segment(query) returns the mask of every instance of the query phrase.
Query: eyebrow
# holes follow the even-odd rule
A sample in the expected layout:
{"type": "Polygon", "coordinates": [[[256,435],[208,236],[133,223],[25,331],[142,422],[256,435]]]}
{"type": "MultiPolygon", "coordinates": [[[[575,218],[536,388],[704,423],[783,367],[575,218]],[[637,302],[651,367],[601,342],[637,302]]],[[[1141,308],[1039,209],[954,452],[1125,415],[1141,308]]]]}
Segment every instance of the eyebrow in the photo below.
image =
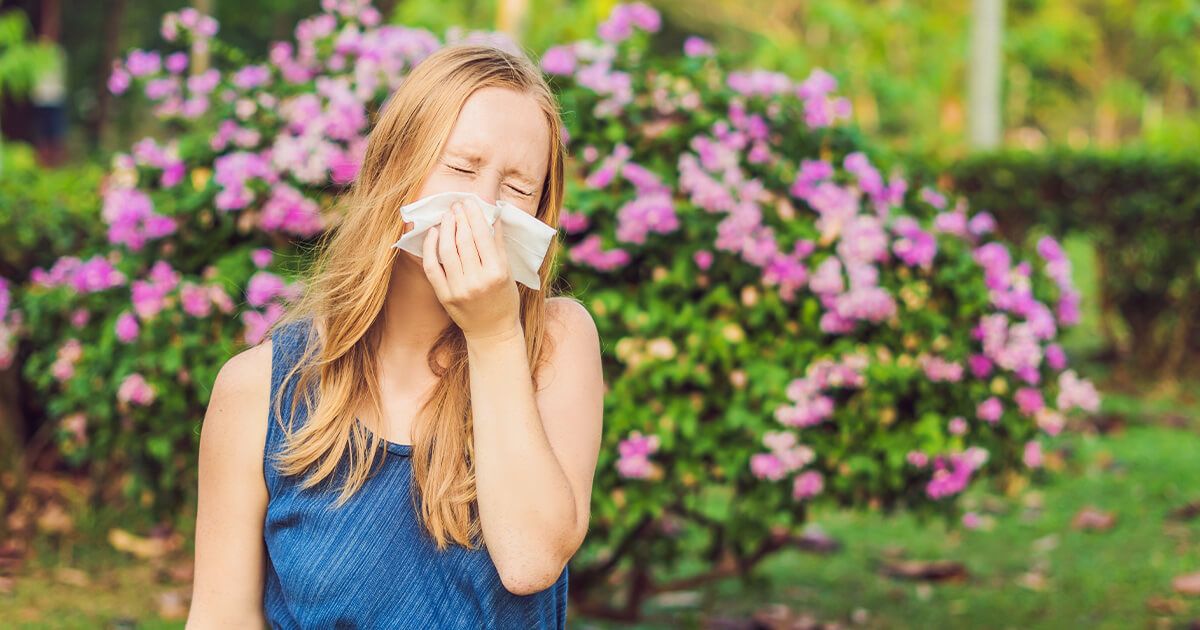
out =
{"type": "MultiPolygon", "coordinates": [[[[483,158],[475,151],[468,149],[462,149],[450,148],[446,150],[447,155],[465,160],[475,166],[482,162],[483,158]]],[[[503,175],[513,177],[524,183],[537,187],[540,183],[537,179],[525,173],[514,167],[509,167],[502,172],[503,175]]]]}

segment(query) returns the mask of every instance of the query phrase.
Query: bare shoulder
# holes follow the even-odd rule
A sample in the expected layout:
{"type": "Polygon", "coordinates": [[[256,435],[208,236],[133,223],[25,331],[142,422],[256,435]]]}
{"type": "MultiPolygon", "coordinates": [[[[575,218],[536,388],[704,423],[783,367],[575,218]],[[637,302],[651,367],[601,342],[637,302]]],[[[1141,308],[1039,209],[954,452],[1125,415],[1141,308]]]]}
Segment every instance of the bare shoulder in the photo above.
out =
{"type": "Polygon", "coordinates": [[[227,360],[216,376],[201,433],[201,465],[212,456],[236,458],[239,466],[261,468],[261,458],[266,441],[271,377],[272,344],[269,340],[242,351],[227,360]]]}
{"type": "Polygon", "coordinates": [[[215,378],[200,436],[195,544],[195,569],[188,627],[263,627],[262,598],[266,560],[263,548],[263,524],[269,497],[263,472],[271,375],[272,346],[270,340],[234,355],[223,364],[215,378]]]}
{"type": "Polygon", "coordinates": [[[564,332],[583,343],[598,342],[598,331],[592,315],[578,299],[568,296],[558,296],[547,299],[547,312],[556,334],[564,332]]]}
{"type": "Polygon", "coordinates": [[[596,324],[591,314],[581,302],[570,296],[557,296],[547,299],[547,332],[551,339],[548,364],[550,376],[549,384],[562,381],[559,376],[572,375],[567,381],[574,381],[573,389],[597,385],[601,378],[601,344],[596,324]]]}

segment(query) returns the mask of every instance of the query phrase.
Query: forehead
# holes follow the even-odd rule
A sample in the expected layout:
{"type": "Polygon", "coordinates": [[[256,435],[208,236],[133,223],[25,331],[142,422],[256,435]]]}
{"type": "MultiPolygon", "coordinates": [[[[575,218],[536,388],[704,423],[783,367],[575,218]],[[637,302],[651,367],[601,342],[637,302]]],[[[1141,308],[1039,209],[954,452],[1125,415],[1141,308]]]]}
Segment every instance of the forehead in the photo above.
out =
{"type": "Polygon", "coordinates": [[[533,97],[503,88],[490,87],[477,90],[465,102],[450,134],[443,155],[493,167],[511,176],[521,178],[535,185],[542,184],[548,166],[549,128],[545,114],[533,97]]]}

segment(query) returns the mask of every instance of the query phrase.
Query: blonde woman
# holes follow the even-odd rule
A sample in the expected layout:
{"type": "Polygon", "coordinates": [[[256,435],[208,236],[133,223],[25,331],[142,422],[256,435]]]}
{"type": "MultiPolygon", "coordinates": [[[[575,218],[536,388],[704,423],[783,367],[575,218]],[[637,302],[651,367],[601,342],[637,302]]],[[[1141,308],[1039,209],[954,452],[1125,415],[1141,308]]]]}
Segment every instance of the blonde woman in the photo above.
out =
{"type": "Polygon", "coordinates": [[[556,229],[564,191],[564,151],[557,103],[540,73],[528,59],[488,45],[462,44],[443,48],[418,64],[382,110],[370,135],[361,172],[344,196],[339,222],[326,233],[304,292],[264,342],[229,359],[217,376],[201,434],[194,590],[187,628],[563,628],[566,620],[567,565],[588,530],[590,495],[601,436],[603,383],[597,329],[588,312],[574,299],[548,296],[554,241],[539,271],[541,291],[514,283],[504,255],[502,221],[491,230],[478,204],[467,203],[424,234],[422,257],[392,246],[413,224],[403,222],[396,209],[442,191],[470,192],[492,205],[503,199],[556,229]]]}

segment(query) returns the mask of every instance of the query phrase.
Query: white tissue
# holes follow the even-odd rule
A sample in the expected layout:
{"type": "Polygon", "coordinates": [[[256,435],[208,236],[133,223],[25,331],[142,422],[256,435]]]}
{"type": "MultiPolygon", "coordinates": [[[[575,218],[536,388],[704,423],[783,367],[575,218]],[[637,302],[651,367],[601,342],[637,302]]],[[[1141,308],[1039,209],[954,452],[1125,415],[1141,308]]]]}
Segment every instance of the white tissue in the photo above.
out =
{"type": "Polygon", "coordinates": [[[496,205],[489,204],[473,192],[448,191],[427,196],[400,208],[401,217],[406,223],[413,222],[413,228],[404,234],[392,247],[398,247],[422,258],[422,248],[425,235],[429,228],[439,224],[444,213],[448,211],[455,200],[472,199],[481,208],[490,227],[498,219],[504,223],[504,238],[511,275],[518,282],[534,290],[540,290],[541,283],[538,271],[557,230],[514,205],[503,200],[498,200],[496,205]]]}

